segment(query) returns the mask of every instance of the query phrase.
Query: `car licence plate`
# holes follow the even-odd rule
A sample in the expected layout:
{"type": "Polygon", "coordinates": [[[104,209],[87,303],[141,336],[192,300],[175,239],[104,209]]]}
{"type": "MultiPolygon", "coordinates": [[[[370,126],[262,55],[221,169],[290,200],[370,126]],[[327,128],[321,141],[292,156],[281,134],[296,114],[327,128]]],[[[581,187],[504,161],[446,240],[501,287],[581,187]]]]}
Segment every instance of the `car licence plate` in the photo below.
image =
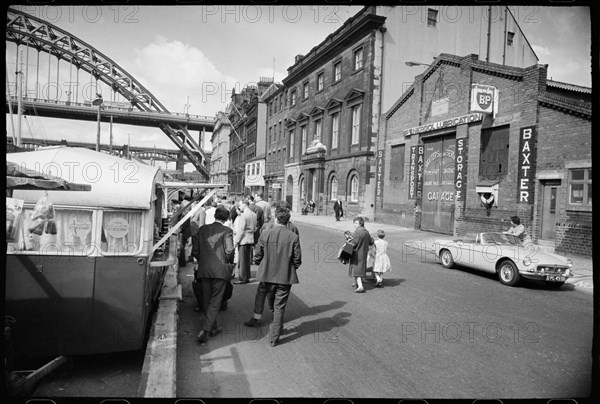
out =
{"type": "Polygon", "coordinates": [[[547,281],[554,281],[561,282],[565,280],[563,276],[561,275],[547,275],[546,278],[547,281]]]}

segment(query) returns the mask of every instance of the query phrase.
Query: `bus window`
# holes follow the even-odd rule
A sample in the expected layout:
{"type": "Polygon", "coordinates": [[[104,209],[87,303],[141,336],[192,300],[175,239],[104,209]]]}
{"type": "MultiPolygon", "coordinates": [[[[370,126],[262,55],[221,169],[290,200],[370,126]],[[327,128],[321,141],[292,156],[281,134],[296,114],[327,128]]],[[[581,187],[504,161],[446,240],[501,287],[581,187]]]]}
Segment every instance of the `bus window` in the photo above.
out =
{"type": "Polygon", "coordinates": [[[142,222],[142,212],[115,211],[103,211],[101,249],[102,253],[117,254],[133,254],[137,252],[141,244],[142,222]]]}
{"type": "Polygon", "coordinates": [[[16,237],[14,242],[7,243],[7,252],[29,252],[78,255],[86,255],[92,243],[92,211],[88,210],[61,209],[54,207],[55,217],[53,221],[54,225],[48,223],[41,225],[35,230],[32,221],[33,208],[25,208],[16,233],[16,237]],[[57,234],[52,234],[54,226],[57,234]]]}

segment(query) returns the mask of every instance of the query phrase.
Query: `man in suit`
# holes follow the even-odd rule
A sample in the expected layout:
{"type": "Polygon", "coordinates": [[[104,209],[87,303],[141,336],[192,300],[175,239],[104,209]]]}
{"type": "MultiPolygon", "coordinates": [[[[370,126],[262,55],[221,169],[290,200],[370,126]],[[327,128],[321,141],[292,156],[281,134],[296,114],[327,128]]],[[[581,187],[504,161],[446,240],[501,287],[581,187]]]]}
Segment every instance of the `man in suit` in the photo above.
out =
{"type": "Polygon", "coordinates": [[[336,221],[339,221],[341,216],[343,216],[344,213],[343,212],[342,202],[340,199],[336,199],[336,200],[333,207],[335,212],[336,221]]]}
{"type": "MultiPolygon", "coordinates": [[[[288,298],[293,284],[299,283],[296,271],[301,266],[301,250],[298,236],[286,227],[289,221],[290,213],[288,209],[278,208],[275,214],[276,221],[272,229],[267,230],[262,233],[259,240],[254,262],[259,265],[257,276],[258,281],[265,283],[267,293],[274,293],[274,311],[270,342],[272,347],[277,345],[283,328],[283,318],[288,298]]],[[[256,326],[260,324],[264,307],[264,297],[257,294],[255,301],[254,314],[252,319],[244,323],[247,326],[256,326]]]]}
{"type": "Polygon", "coordinates": [[[240,214],[235,223],[234,236],[234,244],[238,251],[238,280],[234,284],[245,284],[249,282],[251,275],[252,252],[255,242],[254,235],[257,225],[257,220],[256,215],[249,207],[249,203],[247,199],[243,199],[239,203],[240,214]]]}
{"type": "Polygon", "coordinates": [[[197,258],[198,266],[196,276],[201,285],[204,311],[202,329],[197,335],[197,341],[203,343],[207,341],[209,336],[215,336],[220,330],[217,326],[217,315],[222,304],[227,282],[231,280],[231,264],[233,260],[234,249],[233,240],[233,231],[223,224],[229,217],[229,212],[224,207],[218,207],[215,212],[215,222],[211,224],[200,227],[197,234],[193,239],[193,255],[197,258]]]}
{"type": "Polygon", "coordinates": [[[255,205],[256,205],[262,209],[263,213],[263,225],[261,228],[268,224],[272,223],[272,219],[271,207],[269,203],[263,199],[263,193],[260,192],[255,195],[255,205]]]}

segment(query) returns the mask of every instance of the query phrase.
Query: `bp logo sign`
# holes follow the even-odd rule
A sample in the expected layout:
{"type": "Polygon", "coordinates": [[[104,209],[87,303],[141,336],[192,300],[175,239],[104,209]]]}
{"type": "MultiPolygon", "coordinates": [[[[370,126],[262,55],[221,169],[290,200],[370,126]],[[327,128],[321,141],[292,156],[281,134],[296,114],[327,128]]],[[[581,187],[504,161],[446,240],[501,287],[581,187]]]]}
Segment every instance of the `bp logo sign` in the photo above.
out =
{"type": "Polygon", "coordinates": [[[472,84],[471,101],[471,112],[480,112],[490,114],[493,116],[495,115],[498,109],[498,91],[495,87],[486,85],[472,84]]]}

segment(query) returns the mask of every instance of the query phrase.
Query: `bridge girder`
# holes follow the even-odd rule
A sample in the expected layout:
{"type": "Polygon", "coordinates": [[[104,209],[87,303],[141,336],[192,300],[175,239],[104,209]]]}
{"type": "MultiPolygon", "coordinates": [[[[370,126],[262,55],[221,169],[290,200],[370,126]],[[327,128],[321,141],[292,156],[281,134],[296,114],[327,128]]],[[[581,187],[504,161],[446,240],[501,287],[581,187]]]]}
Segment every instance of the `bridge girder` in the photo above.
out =
{"type": "MultiPolygon", "coordinates": [[[[171,113],[145,87],[116,63],[92,46],[64,30],[54,25],[18,10],[10,8],[7,11],[6,40],[21,45],[30,46],[39,51],[48,53],[66,61],[87,72],[110,87],[130,102],[133,107],[146,112],[171,113]]],[[[209,176],[207,165],[208,161],[204,152],[197,144],[183,125],[160,125],[162,131],[184,152],[199,172],[208,180],[209,176]],[[182,133],[185,141],[177,141],[177,133],[182,133]]]]}

